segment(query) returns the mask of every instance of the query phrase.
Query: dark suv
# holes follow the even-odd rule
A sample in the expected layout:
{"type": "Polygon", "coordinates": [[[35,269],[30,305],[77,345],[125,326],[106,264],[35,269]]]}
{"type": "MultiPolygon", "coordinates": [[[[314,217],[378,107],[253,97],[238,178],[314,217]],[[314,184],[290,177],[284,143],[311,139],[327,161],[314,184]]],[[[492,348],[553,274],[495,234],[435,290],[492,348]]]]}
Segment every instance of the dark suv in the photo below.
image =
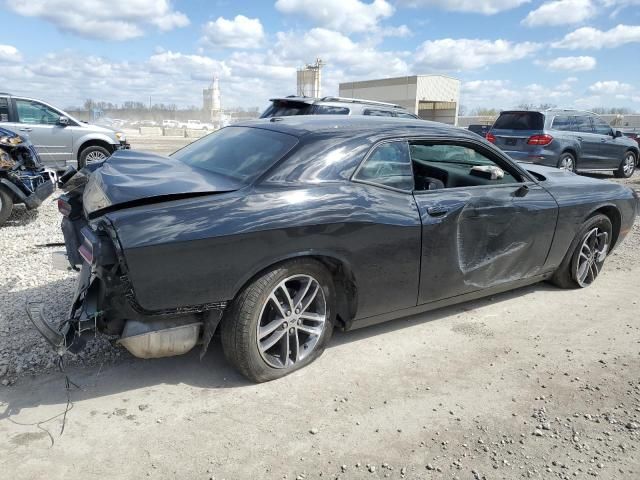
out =
{"type": "Polygon", "coordinates": [[[260,118],[266,118],[299,115],[351,115],[384,116],[416,119],[419,117],[401,106],[389,103],[370,100],[338,97],[327,97],[319,98],[309,97],[290,96],[286,97],[269,99],[272,103],[262,114],[260,118]]]}
{"type": "Polygon", "coordinates": [[[591,172],[612,171],[619,177],[629,178],[637,167],[640,151],[637,143],[613,128],[596,114],[585,111],[553,109],[542,111],[503,111],[487,135],[486,139],[498,146],[515,160],[552,166],[572,171],[591,172]]]}

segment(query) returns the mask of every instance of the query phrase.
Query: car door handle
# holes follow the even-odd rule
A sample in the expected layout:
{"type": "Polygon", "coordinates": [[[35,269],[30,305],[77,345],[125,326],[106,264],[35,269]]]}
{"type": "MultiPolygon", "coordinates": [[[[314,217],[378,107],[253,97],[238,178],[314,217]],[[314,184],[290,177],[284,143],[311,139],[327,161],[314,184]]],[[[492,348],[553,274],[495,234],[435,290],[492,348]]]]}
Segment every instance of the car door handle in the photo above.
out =
{"type": "Polygon", "coordinates": [[[431,216],[435,217],[439,217],[444,215],[448,212],[448,208],[441,206],[433,206],[435,207],[431,207],[427,208],[427,213],[431,216]]]}
{"type": "Polygon", "coordinates": [[[580,140],[580,143],[583,139],[583,137],[579,136],[577,137],[576,137],[579,142],[580,140]]]}
{"type": "Polygon", "coordinates": [[[606,143],[607,141],[607,139],[601,139],[601,143],[606,143]]]}
{"type": "Polygon", "coordinates": [[[18,130],[25,132],[31,132],[32,130],[32,128],[21,128],[18,130]]]}

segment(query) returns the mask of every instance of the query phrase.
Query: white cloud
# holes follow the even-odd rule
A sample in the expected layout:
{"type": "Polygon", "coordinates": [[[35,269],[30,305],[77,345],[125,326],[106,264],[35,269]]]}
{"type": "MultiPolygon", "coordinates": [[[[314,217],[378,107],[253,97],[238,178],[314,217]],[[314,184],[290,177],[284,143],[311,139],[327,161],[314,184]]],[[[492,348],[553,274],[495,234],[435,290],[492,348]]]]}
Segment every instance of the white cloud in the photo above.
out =
{"type": "Polygon", "coordinates": [[[592,27],[582,27],[568,34],[561,40],[552,44],[553,48],[580,49],[591,49],[614,48],[627,43],[640,42],[640,26],[631,26],[622,24],[606,31],[602,31],[592,27]]]}
{"type": "Polygon", "coordinates": [[[530,12],[522,22],[523,24],[531,27],[542,26],[552,26],[574,24],[583,22],[596,14],[597,9],[594,3],[590,0],[556,0],[554,1],[546,2],[536,9],[530,12]]]}
{"type": "Polygon", "coordinates": [[[593,93],[596,94],[613,95],[627,93],[631,92],[633,89],[632,85],[625,83],[620,82],[616,80],[612,80],[608,81],[599,81],[589,86],[588,90],[593,93]]]}
{"type": "Polygon", "coordinates": [[[530,2],[530,0],[438,0],[400,0],[398,4],[416,8],[423,7],[436,7],[444,10],[453,11],[476,13],[487,15],[492,15],[504,11],[513,9],[530,2]]]}
{"type": "Polygon", "coordinates": [[[174,10],[169,0],[57,0],[10,0],[6,4],[9,9],[16,13],[24,16],[41,18],[53,24],[61,30],[88,38],[122,41],[142,36],[144,32],[144,26],[150,24],[164,31],[188,25],[189,21],[186,15],[178,11],[174,10]]]}
{"type": "Polygon", "coordinates": [[[385,37],[396,37],[403,38],[408,37],[413,35],[413,33],[408,26],[404,24],[396,27],[392,26],[388,27],[384,27],[379,30],[379,34],[385,37]]]}
{"type": "Polygon", "coordinates": [[[477,69],[496,64],[506,63],[525,58],[540,48],[540,44],[530,42],[514,43],[500,39],[495,41],[476,39],[439,39],[441,40],[426,41],[416,50],[416,65],[420,68],[447,71],[457,71],[477,69]]]}
{"type": "Polygon", "coordinates": [[[238,15],[232,20],[228,20],[220,16],[216,21],[211,21],[205,24],[201,41],[204,45],[212,47],[249,49],[260,47],[264,39],[264,32],[262,24],[258,18],[249,18],[242,15],[238,15]]]}
{"type": "Polygon", "coordinates": [[[538,62],[540,65],[544,65],[551,70],[559,71],[563,70],[572,71],[586,71],[594,69],[596,66],[597,62],[595,58],[590,56],[570,56],[568,57],[559,57],[547,62],[542,61],[538,62]]]}
{"type": "Polygon", "coordinates": [[[385,0],[374,0],[370,4],[359,0],[277,0],[275,6],[281,13],[300,15],[308,19],[318,26],[337,31],[349,33],[370,31],[377,27],[379,21],[393,15],[394,7],[385,0]]]}
{"type": "Polygon", "coordinates": [[[4,45],[0,44],[0,63],[15,63],[21,61],[22,57],[18,49],[11,45],[4,45]]]}

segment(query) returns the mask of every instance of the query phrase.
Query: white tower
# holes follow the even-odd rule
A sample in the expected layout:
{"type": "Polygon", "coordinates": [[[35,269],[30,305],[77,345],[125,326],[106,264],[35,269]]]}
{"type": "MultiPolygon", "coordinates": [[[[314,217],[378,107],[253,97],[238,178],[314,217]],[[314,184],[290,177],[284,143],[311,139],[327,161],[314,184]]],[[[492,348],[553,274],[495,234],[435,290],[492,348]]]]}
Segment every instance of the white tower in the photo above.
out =
{"type": "Polygon", "coordinates": [[[221,123],[222,114],[221,101],[221,96],[218,77],[214,74],[211,84],[203,90],[203,106],[205,121],[211,122],[218,127],[221,123]]]}
{"type": "Polygon", "coordinates": [[[211,83],[212,97],[211,108],[212,112],[220,112],[221,108],[221,96],[219,86],[219,81],[218,77],[214,75],[212,85],[211,83]]]}

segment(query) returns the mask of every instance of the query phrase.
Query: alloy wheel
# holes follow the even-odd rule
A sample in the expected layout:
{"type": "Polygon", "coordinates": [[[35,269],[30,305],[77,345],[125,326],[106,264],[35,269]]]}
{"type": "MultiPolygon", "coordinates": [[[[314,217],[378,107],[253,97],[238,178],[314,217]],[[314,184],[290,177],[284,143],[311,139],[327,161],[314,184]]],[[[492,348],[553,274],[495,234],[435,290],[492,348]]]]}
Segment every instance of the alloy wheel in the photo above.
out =
{"type": "Polygon", "coordinates": [[[635,169],[635,158],[633,154],[629,153],[628,153],[623,163],[623,172],[625,176],[626,177],[630,177],[635,169]]]}
{"type": "Polygon", "coordinates": [[[315,348],[324,331],[327,321],[327,307],[324,291],[316,279],[308,275],[294,275],[283,280],[272,290],[262,308],[257,327],[257,345],[261,356],[268,365],[274,368],[290,368],[307,357],[315,348]]]}
{"type": "Polygon", "coordinates": [[[585,236],[580,249],[575,274],[575,278],[579,285],[583,287],[590,285],[597,277],[608,252],[609,246],[609,233],[598,227],[593,227],[585,236]]]}
{"type": "Polygon", "coordinates": [[[92,151],[87,154],[86,159],[85,159],[87,164],[90,163],[99,162],[104,160],[108,157],[102,152],[98,151],[92,151]]]}
{"type": "Polygon", "coordinates": [[[559,167],[560,169],[568,171],[573,172],[575,168],[574,166],[574,162],[572,157],[568,155],[562,157],[560,161],[559,167]]]}

